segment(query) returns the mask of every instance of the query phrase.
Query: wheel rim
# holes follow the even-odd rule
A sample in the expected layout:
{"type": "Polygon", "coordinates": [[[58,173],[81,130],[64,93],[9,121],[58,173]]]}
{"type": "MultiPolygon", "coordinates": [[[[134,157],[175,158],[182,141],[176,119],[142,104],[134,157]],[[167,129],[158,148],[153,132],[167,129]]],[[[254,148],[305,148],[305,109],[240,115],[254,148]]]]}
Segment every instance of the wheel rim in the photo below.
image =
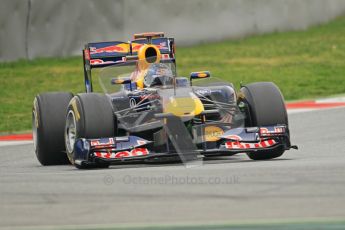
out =
{"type": "Polygon", "coordinates": [[[34,148],[35,152],[37,152],[38,140],[37,141],[38,123],[38,119],[35,108],[32,113],[32,126],[33,140],[34,148]]]}
{"type": "Polygon", "coordinates": [[[66,121],[65,134],[65,143],[68,157],[71,162],[72,164],[73,162],[73,156],[74,146],[76,139],[77,135],[76,122],[74,113],[72,110],[68,112],[66,121]]]}

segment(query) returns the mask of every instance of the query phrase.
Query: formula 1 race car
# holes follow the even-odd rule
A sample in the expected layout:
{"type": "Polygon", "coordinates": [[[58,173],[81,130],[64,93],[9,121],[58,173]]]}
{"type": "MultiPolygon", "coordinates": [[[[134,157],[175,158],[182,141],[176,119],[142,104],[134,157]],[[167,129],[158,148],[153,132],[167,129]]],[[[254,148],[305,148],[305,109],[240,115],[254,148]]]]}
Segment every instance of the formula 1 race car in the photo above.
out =
{"type": "Polygon", "coordinates": [[[224,155],[229,156],[239,153],[246,153],[252,160],[263,160],[279,157],[287,150],[298,147],[290,145],[288,119],[283,97],[277,86],[270,82],[260,82],[243,85],[237,93],[232,84],[224,82],[212,77],[209,71],[192,72],[189,78],[177,76],[176,68],[174,39],[165,37],[163,33],[143,33],[134,35],[134,40],[129,42],[112,42],[90,43],[86,45],[83,54],[86,93],[81,93],[74,96],[70,93],[45,93],[37,95],[33,105],[32,122],[35,151],[38,159],[42,165],[56,165],[70,162],[78,168],[104,168],[112,164],[130,162],[152,162],[181,161],[186,163],[200,161],[203,157],[224,155]],[[105,93],[93,93],[91,71],[95,68],[99,68],[98,75],[100,87],[105,93]]]}

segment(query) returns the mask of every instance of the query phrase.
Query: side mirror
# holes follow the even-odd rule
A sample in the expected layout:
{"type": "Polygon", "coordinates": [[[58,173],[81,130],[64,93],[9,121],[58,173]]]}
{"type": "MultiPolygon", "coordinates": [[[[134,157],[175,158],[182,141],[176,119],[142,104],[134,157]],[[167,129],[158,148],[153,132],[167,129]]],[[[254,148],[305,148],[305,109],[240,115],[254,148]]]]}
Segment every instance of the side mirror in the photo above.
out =
{"type": "Polygon", "coordinates": [[[114,85],[121,84],[125,86],[125,89],[132,91],[134,87],[135,90],[137,87],[136,88],[136,83],[134,82],[133,84],[130,77],[117,77],[119,78],[115,78],[111,79],[111,84],[114,85]]]}
{"type": "Polygon", "coordinates": [[[197,72],[192,72],[190,75],[190,83],[192,86],[192,79],[198,79],[209,78],[211,75],[209,71],[201,71],[197,72]]]}
{"type": "Polygon", "coordinates": [[[111,79],[111,83],[112,85],[121,84],[127,84],[131,83],[131,79],[129,77],[127,78],[121,77],[123,78],[115,78],[111,79]]]}
{"type": "Polygon", "coordinates": [[[210,72],[208,71],[201,71],[197,72],[192,72],[190,75],[190,79],[194,79],[205,78],[209,78],[210,76],[210,72]]]}

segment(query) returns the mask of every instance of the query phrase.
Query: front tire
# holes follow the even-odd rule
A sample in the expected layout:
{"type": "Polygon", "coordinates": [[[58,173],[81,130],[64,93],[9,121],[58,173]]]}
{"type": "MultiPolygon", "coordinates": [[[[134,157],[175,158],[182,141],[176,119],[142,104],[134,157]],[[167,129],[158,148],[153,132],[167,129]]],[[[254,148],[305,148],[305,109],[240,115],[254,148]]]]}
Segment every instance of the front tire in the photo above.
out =
{"type": "MultiPolygon", "coordinates": [[[[274,83],[270,82],[259,82],[255,83],[249,84],[241,88],[241,92],[244,98],[240,99],[247,105],[248,117],[246,120],[246,127],[255,127],[277,125],[277,124],[284,125],[288,126],[288,118],[283,96],[280,90],[274,83]]],[[[247,154],[250,159],[257,160],[265,160],[280,157],[285,151],[285,147],[281,147],[273,150],[262,150],[254,152],[248,153],[247,154]]]]}
{"type": "Polygon", "coordinates": [[[109,164],[102,162],[97,162],[91,166],[87,164],[75,165],[74,147],[75,141],[80,138],[84,138],[88,139],[97,138],[114,137],[117,123],[115,118],[110,100],[106,95],[94,93],[85,93],[83,94],[79,94],[73,98],[68,105],[65,129],[65,142],[67,155],[70,162],[78,168],[91,168],[89,167],[105,168],[109,166],[109,164]]]}
{"type": "Polygon", "coordinates": [[[55,165],[68,164],[68,159],[65,152],[64,137],[64,129],[67,106],[73,95],[70,93],[56,92],[58,93],[45,93],[37,95],[34,100],[32,114],[32,125],[34,148],[38,161],[43,165],[55,165]]]}

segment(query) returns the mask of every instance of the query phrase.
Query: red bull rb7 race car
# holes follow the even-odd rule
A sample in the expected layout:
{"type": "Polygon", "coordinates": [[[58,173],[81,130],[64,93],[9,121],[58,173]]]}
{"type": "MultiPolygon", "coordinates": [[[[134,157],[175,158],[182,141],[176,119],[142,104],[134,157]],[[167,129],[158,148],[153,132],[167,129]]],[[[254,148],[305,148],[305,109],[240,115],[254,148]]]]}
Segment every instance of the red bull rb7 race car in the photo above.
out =
{"type": "Polygon", "coordinates": [[[41,165],[51,165],[71,163],[78,168],[103,168],[115,163],[138,162],[160,162],[181,161],[185,163],[200,162],[204,157],[224,155],[229,156],[240,153],[246,153],[250,159],[257,160],[273,159],[280,156],[286,151],[297,146],[291,146],[287,114],[282,94],[276,85],[270,82],[260,82],[243,85],[237,92],[232,84],[212,77],[209,71],[192,72],[188,78],[177,76],[174,39],[165,37],[163,33],[145,33],[134,35],[134,40],[127,42],[104,42],[87,44],[83,51],[85,92],[75,95],[65,92],[43,93],[36,96],[33,104],[32,121],[35,153],[41,165]],[[97,72],[98,86],[103,89],[102,93],[94,92],[91,72],[97,72]]]}

